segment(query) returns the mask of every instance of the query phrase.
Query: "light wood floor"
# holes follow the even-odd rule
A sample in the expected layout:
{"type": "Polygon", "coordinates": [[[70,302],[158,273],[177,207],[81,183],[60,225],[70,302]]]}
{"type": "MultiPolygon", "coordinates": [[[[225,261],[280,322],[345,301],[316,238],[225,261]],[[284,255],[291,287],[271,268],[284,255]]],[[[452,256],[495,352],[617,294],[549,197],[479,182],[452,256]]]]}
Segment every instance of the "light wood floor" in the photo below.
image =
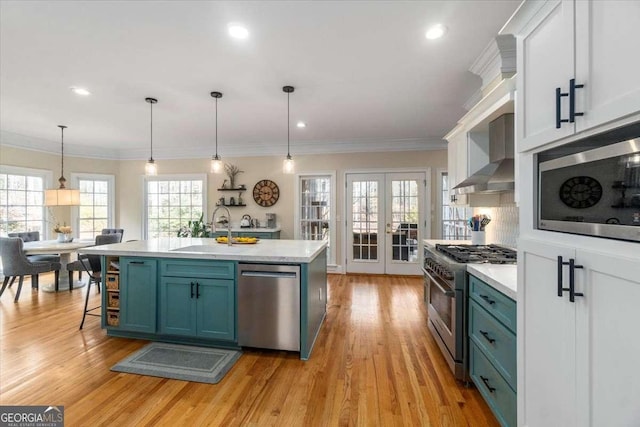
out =
{"type": "Polygon", "coordinates": [[[128,425],[229,426],[494,426],[498,424],[476,389],[455,381],[426,327],[426,317],[422,299],[422,280],[418,278],[350,275],[329,275],[328,314],[309,362],[300,361],[296,353],[272,351],[245,351],[238,362],[219,384],[213,385],[110,372],[108,368],[148,342],[106,337],[96,317],[89,317],[82,332],[78,330],[86,288],[55,294],[32,291],[27,281],[18,304],[13,303],[16,284],[0,298],[0,405],[65,405],[66,426],[128,425]]]}

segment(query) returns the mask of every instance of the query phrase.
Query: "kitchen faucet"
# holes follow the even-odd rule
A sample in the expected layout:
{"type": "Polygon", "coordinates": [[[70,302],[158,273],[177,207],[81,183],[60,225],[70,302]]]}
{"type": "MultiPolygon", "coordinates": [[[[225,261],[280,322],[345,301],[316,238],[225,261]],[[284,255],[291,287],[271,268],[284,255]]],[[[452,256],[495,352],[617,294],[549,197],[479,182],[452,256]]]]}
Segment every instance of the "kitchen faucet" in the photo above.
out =
{"type": "Polygon", "coordinates": [[[224,208],[226,211],[228,220],[227,227],[227,242],[228,246],[232,246],[231,227],[231,217],[229,209],[225,206],[221,205],[217,207],[213,210],[212,217],[212,233],[216,233],[216,224],[215,217],[216,213],[220,208],[224,208]]]}

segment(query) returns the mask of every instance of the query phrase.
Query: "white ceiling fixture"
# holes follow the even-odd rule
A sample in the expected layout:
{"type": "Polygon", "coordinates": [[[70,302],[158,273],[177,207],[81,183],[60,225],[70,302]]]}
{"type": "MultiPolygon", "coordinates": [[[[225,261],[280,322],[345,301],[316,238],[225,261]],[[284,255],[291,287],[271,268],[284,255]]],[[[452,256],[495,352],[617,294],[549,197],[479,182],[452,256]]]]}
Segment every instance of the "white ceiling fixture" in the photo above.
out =
{"type": "Polygon", "coordinates": [[[297,123],[297,127],[300,128],[306,128],[307,126],[307,124],[306,123],[302,121],[298,121],[297,123]]]}
{"type": "Polygon", "coordinates": [[[429,28],[426,33],[426,38],[430,40],[433,40],[438,39],[444,36],[447,32],[447,27],[441,24],[436,24],[429,28]]]}
{"type": "Polygon", "coordinates": [[[85,88],[79,87],[70,87],[70,90],[77,95],[84,96],[92,95],[91,94],[91,92],[85,88]]]}
{"type": "Polygon", "coordinates": [[[244,26],[240,24],[234,23],[230,23],[228,26],[228,31],[230,36],[237,39],[246,39],[249,37],[249,33],[248,29],[244,26]]]}

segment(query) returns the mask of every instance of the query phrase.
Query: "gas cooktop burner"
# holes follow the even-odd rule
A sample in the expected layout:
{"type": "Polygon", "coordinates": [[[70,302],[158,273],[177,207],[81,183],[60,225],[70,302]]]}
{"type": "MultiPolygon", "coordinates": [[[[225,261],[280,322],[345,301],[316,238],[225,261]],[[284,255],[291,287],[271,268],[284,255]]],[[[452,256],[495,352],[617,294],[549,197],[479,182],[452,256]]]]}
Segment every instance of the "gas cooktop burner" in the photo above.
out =
{"type": "Polygon", "coordinates": [[[441,252],[452,258],[457,262],[462,263],[493,263],[497,264],[516,263],[517,259],[517,252],[511,249],[495,245],[454,245],[436,244],[437,251],[441,252]]]}

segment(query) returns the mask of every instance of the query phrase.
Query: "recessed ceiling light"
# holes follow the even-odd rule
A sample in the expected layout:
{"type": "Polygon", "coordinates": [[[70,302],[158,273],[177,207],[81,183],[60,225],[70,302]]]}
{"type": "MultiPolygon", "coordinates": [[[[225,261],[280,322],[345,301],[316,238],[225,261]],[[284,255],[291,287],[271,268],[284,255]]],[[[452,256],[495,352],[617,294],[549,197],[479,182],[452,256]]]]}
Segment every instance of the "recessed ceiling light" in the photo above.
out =
{"type": "Polygon", "coordinates": [[[91,94],[86,88],[78,87],[71,87],[70,90],[74,93],[78,95],[85,96],[87,96],[91,94]]]}
{"type": "Polygon", "coordinates": [[[297,127],[300,128],[306,128],[307,124],[305,122],[299,121],[297,123],[297,127]]]}
{"type": "Polygon", "coordinates": [[[235,38],[240,39],[247,39],[249,36],[249,32],[247,28],[240,24],[233,23],[228,25],[228,27],[229,35],[235,38]]]}
{"type": "Polygon", "coordinates": [[[447,32],[447,27],[441,24],[437,24],[428,29],[426,33],[426,38],[432,40],[440,38],[447,32]]]}

